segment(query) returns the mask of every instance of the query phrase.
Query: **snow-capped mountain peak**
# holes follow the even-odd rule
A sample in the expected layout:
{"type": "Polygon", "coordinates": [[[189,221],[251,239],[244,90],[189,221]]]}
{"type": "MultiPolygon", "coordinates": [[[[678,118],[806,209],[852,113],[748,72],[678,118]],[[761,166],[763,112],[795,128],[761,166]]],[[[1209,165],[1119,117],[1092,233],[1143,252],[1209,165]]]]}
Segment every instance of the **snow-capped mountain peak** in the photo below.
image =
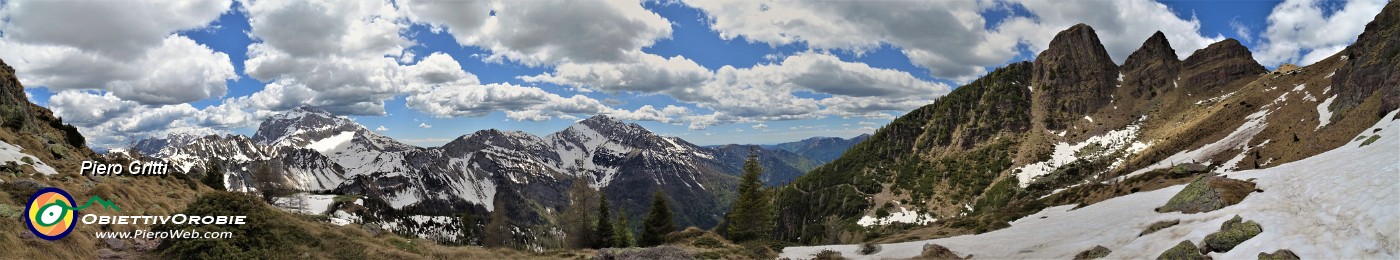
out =
{"type": "Polygon", "coordinates": [[[301,147],[320,140],[334,136],[346,131],[359,132],[370,132],[347,118],[335,116],[323,110],[308,106],[301,106],[284,113],[271,116],[262,122],[252,139],[261,144],[287,145],[301,147]]]}

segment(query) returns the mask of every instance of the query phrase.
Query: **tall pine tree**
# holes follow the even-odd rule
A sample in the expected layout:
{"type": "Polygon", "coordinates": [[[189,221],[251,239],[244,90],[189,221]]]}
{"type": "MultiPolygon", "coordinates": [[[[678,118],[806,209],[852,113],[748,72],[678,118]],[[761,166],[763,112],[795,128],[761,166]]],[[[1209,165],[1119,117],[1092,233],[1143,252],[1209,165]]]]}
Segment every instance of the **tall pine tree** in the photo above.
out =
{"type": "Polygon", "coordinates": [[[609,204],[604,194],[600,192],[599,197],[600,205],[598,209],[598,220],[595,231],[597,239],[595,248],[602,248],[614,246],[613,233],[615,227],[613,225],[611,221],[609,204]]]}
{"type": "Polygon", "coordinates": [[[744,170],[738,192],[738,197],[727,217],[727,238],[735,242],[766,239],[770,237],[775,225],[774,218],[775,218],[771,203],[762,185],[760,178],[764,170],[759,164],[756,151],[751,150],[749,157],[745,160],[744,170]]]}
{"type": "Polygon", "coordinates": [[[635,247],[636,245],[636,241],[632,232],[629,226],[629,223],[626,212],[620,210],[618,215],[617,220],[614,224],[614,239],[613,237],[614,247],[620,248],[635,247]]]}
{"type": "Polygon", "coordinates": [[[506,196],[502,195],[498,195],[493,198],[493,209],[488,223],[484,228],[484,237],[483,246],[490,248],[506,247],[511,246],[512,237],[510,226],[508,220],[508,208],[505,204],[506,196]]]}
{"type": "Polygon", "coordinates": [[[201,180],[201,182],[213,189],[226,192],[224,172],[220,163],[216,161],[211,161],[207,163],[204,177],[201,180]]]}
{"type": "Polygon", "coordinates": [[[583,178],[575,178],[568,191],[569,207],[562,212],[560,216],[565,234],[565,242],[567,247],[577,249],[594,247],[596,242],[595,227],[597,220],[596,216],[599,205],[597,200],[599,192],[588,186],[588,181],[583,178]]]}
{"type": "Polygon", "coordinates": [[[653,246],[665,243],[665,236],[671,232],[676,231],[676,225],[673,218],[673,214],[667,203],[664,193],[658,190],[654,195],[651,209],[647,217],[644,221],[644,228],[640,243],[641,246],[653,246]]]}

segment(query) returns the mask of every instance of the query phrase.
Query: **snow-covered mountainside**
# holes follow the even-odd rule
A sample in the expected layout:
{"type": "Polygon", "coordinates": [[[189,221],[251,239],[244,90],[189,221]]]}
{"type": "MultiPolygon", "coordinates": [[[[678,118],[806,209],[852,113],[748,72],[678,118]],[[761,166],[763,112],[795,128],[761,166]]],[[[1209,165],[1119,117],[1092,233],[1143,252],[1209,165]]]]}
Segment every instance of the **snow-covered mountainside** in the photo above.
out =
{"type": "Polygon", "coordinates": [[[882,245],[880,251],[869,255],[859,254],[860,245],[841,245],[785,248],[781,257],[797,259],[811,258],[822,250],[838,250],[843,256],[876,259],[917,257],[925,244],[937,244],[948,248],[960,255],[970,254],[980,258],[1065,259],[1096,246],[1102,246],[1112,251],[1104,257],[1111,259],[1152,259],[1183,240],[1201,245],[1206,236],[1219,230],[1222,224],[1237,215],[1246,220],[1256,221],[1264,231],[1223,253],[1213,252],[1207,255],[1219,259],[1242,259],[1286,249],[1305,259],[1394,259],[1400,256],[1400,221],[1396,217],[1400,209],[1400,159],[1400,111],[1393,111],[1341,147],[1304,159],[1264,169],[1238,171],[1226,174],[1229,178],[1254,181],[1262,192],[1254,193],[1235,205],[1204,213],[1186,214],[1178,212],[1158,213],[1154,209],[1163,205],[1187,185],[1179,185],[1110,199],[1078,209],[1073,205],[1051,207],[1012,222],[1008,228],[981,234],[882,245]],[[1162,221],[1180,221],[1177,225],[1139,236],[1151,224],[1162,221]]]}
{"type": "Polygon", "coordinates": [[[737,179],[711,151],[677,138],[657,135],[636,124],[628,124],[603,115],[587,119],[556,133],[540,137],[521,132],[485,130],[461,137],[440,147],[423,148],[406,145],[371,131],[351,121],[311,107],[301,107],[265,120],[252,138],[237,135],[194,137],[180,135],[139,141],[131,151],[156,151],[149,156],[166,159],[178,169],[203,171],[209,163],[222,164],[229,190],[253,191],[281,189],[366,195],[369,214],[391,226],[401,226],[413,216],[459,216],[464,212],[484,216],[501,204],[521,212],[516,224],[524,229],[546,222],[545,216],[561,212],[568,202],[563,190],[578,179],[605,192],[620,210],[640,218],[653,191],[662,190],[675,200],[693,205],[676,209],[679,224],[707,227],[717,224],[728,202],[723,200],[737,179]]]}
{"type": "MultiPolygon", "coordinates": [[[[1391,1],[1352,45],[1333,55],[1306,66],[1285,65],[1271,71],[1258,64],[1247,47],[1232,38],[1213,43],[1181,59],[1163,33],[1155,33],[1120,64],[1114,64],[1091,26],[1079,24],[1058,33],[1034,61],[1010,64],[953,91],[933,103],[900,116],[836,159],[806,174],[778,190],[775,201],[779,209],[776,236],[782,240],[809,245],[907,241],[966,234],[994,234],[1005,228],[1016,228],[1015,220],[1064,205],[1089,205],[1119,197],[1171,192],[1162,189],[1193,181],[1196,177],[1279,168],[1302,161],[1315,162],[1314,156],[1353,144],[1358,135],[1372,135],[1374,122],[1394,118],[1386,114],[1400,107],[1400,62],[1393,55],[1400,52],[1400,4],[1391,1]]],[[[986,254],[994,257],[1063,257],[1068,255],[1046,254],[1017,255],[1016,251],[986,254]]],[[[1392,166],[1373,168],[1337,168],[1395,173],[1392,166]]],[[[1173,243],[1148,247],[1153,255],[1173,243]]],[[[1082,218],[1106,219],[1128,216],[1109,215],[1082,218]]],[[[1062,230],[1046,226],[1046,233],[1062,230]]],[[[987,247],[999,243],[982,241],[987,247]]],[[[1395,250],[1394,243],[1382,247],[1395,250]]]]}

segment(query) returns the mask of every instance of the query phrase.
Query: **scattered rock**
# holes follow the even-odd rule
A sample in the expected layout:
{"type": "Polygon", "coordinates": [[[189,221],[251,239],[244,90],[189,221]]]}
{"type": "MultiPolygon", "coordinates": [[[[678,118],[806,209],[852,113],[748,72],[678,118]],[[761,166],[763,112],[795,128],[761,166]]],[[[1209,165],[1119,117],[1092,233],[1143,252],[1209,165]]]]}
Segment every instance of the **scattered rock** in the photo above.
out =
{"type": "Polygon", "coordinates": [[[1235,217],[1225,222],[1222,226],[1220,231],[1206,236],[1203,242],[1202,251],[1207,252],[1213,251],[1216,252],[1226,252],[1232,249],[1239,244],[1257,235],[1262,232],[1261,226],[1257,223],[1253,221],[1242,222],[1242,218],[1237,215],[1235,217]]]}
{"type": "Polygon", "coordinates": [[[1196,179],[1174,196],[1162,207],[1157,208],[1157,212],[1172,212],[1193,213],[1208,212],[1238,203],[1255,190],[1255,183],[1218,176],[1208,176],[1196,179]]]}
{"type": "Polygon", "coordinates": [[[137,239],[131,241],[131,249],[135,251],[145,252],[155,250],[164,241],[160,239],[137,239]]]}
{"type": "Polygon", "coordinates": [[[882,249],[881,245],[872,243],[863,243],[860,248],[859,253],[863,255],[868,255],[873,254],[880,251],[882,249]]]}
{"type": "Polygon", "coordinates": [[[107,246],[109,248],[119,251],[124,251],[128,248],[126,243],[120,239],[114,238],[106,238],[102,240],[107,246]]]}
{"type": "Polygon", "coordinates": [[[1172,220],[1170,221],[1161,221],[1153,223],[1149,227],[1139,234],[1139,236],[1143,236],[1160,230],[1174,226],[1180,223],[1180,220],[1172,220]]]}
{"type": "Polygon", "coordinates": [[[36,191],[39,189],[50,187],[51,186],[36,181],[31,179],[22,179],[24,180],[19,180],[12,183],[12,185],[29,189],[32,189],[36,191]]]}
{"type": "Polygon", "coordinates": [[[1211,259],[1201,253],[1196,246],[1188,240],[1184,240],[1177,245],[1163,252],[1157,259],[1187,259],[1191,260],[1204,259],[1211,259]]]}
{"type": "Polygon", "coordinates": [[[595,259],[616,260],[641,259],[694,259],[694,256],[682,249],[672,246],[656,246],[658,247],[640,248],[608,248],[600,249],[595,259]]]}
{"type": "Polygon", "coordinates": [[[361,227],[372,237],[378,237],[383,233],[380,227],[379,227],[375,225],[362,225],[361,227]]]}
{"type": "Polygon", "coordinates": [[[1083,259],[1095,259],[1104,257],[1111,253],[1109,249],[1100,245],[1098,245],[1093,248],[1079,253],[1075,255],[1074,259],[1078,260],[1083,259]]]}
{"type": "Polygon", "coordinates": [[[8,219],[17,219],[23,215],[24,207],[20,206],[10,205],[4,204],[0,204],[0,217],[8,219]]]}
{"type": "Polygon", "coordinates": [[[114,251],[110,249],[103,248],[98,250],[97,249],[98,259],[123,259],[126,257],[122,254],[114,251]]]}
{"type": "Polygon", "coordinates": [[[966,259],[966,258],[959,256],[951,250],[943,246],[935,244],[930,243],[923,246],[921,254],[915,259],[966,259]]]}
{"type": "Polygon", "coordinates": [[[1302,259],[1294,253],[1289,250],[1284,249],[1280,249],[1272,253],[1266,253],[1260,252],[1257,259],[1264,260],[1295,260],[1302,259]]]}

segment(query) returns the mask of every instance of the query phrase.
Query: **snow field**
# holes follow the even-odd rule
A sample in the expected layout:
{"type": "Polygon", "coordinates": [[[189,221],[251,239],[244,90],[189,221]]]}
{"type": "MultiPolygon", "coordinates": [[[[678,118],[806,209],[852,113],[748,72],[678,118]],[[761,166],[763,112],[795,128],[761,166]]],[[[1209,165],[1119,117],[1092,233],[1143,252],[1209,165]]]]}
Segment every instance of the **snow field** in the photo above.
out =
{"type": "Polygon", "coordinates": [[[1263,192],[1252,193],[1240,203],[1219,210],[1197,214],[1157,213],[1152,209],[1162,205],[1186,185],[1180,185],[1113,198],[1079,209],[1072,209],[1072,205],[1051,207],[1011,223],[1011,227],[982,234],[882,245],[883,250],[871,255],[859,255],[857,245],[839,245],[785,248],[780,257],[806,259],[823,250],[834,250],[849,258],[863,259],[908,258],[918,256],[924,244],[932,243],[945,246],[961,255],[971,254],[979,258],[1068,258],[1099,244],[1112,250],[1109,259],[1135,259],[1154,258],[1183,239],[1199,245],[1206,236],[1219,230],[1221,223],[1236,215],[1260,224],[1264,231],[1227,252],[1208,254],[1217,259],[1253,259],[1258,253],[1287,249],[1303,258],[1338,259],[1400,259],[1400,222],[1400,152],[1400,120],[1392,120],[1400,111],[1394,111],[1360,135],[1381,135],[1372,145],[1360,146],[1365,140],[1356,140],[1336,149],[1312,157],[1266,169],[1239,171],[1225,176],[1237,179],[1253,179],[1263,192]],[[1180,220],[1180,224],[1140,237],[1136,236],[1152,222],[1180,220]]]}

